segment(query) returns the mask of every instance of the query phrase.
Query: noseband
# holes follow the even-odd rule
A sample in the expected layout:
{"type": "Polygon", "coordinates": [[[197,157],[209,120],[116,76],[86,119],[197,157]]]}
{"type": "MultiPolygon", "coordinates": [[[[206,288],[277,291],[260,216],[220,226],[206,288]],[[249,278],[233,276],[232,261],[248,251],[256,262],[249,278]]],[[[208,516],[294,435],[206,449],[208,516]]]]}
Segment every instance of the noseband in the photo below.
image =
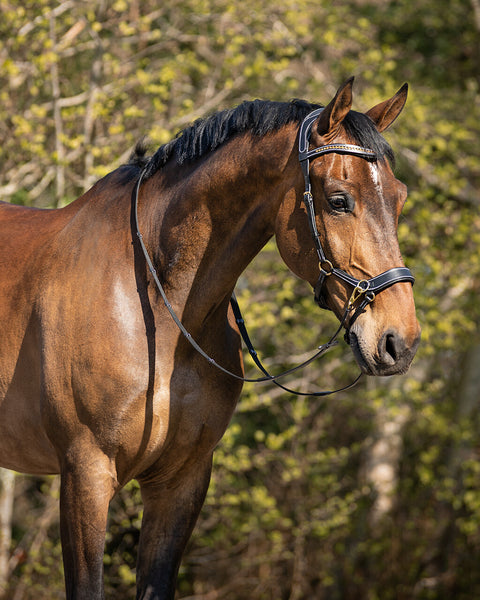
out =
{"type": "Polygon", "coordinates": [[[302,122],[299,132],[299,159],[305,182],[305,190],[303,198],[307,213],[310,228],[319,261],[320,274],[314,289],[316,302],[323,308],[328,308],[324,294],[326,277],[334,276],[354,288],[346,307],[342,322],[346,321],[348,314],[353,312],[346,328],[346,340],[349,341],[349,331],[355,321],[369,303],[373,302],[377,294],[395,284],[401,282],[409,282],[413,285],[415,280],[410,270],[405,267],[394,267],[370,279],[358,279],[333,265],[327,258],[323,249],[316,223],[316,216],[310,178],[310,161],[329,153],[335,153],[353,155],[372,161],[377,161],[376,152],[371,149],[349,144],[329,144],[309,150],[309,143],[312,125],[324,109],[320,108],[310,113],[302,122]]]}

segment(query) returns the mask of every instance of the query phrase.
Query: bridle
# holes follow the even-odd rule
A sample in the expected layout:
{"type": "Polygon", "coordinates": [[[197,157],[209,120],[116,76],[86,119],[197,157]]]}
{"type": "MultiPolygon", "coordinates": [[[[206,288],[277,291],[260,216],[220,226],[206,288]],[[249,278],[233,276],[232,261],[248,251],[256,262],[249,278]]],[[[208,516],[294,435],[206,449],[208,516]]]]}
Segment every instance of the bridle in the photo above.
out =
{"type": "Polygon", "coordinates": [[[337,153],[357,156],[372,161],[377,161],[376,152],[371,149],[349,144],[328,144],[309,150],[309,143],[312,125],[324,109],[320,108],[310,113],[302,122],[299,133],[299,159],[305,182],[305,189],[303,198],[314,243],[319,261],[319,277],[314,289],[316,301],[320,307],[328,309],[324,294],[325,280],[332,275],[354,288],[346,307],[342,322],[346,321],[348,313],[352,313],[346,328],[346,341],[349,342],[349,332],[353,324],[369,303],[373,302],[377,294],[399,282],[409,282],[413,285],[415,280],[410,270],[406,267],[394,267],[370,279],[358,279],[333,265],[327,258],[323,249],[316,223],[316,216],[310,178],[310,161],[329,153],[337,153]]]}
{"type": "Polygon", "coordinates": [[[376,161],[376,154],[373,150],[349,144],[331,144],[308,150],[311,126],[324,108],[314,110],[304,119],[299,129],[299,158],[305,181],[304,201],[306,208],[310,227],[319,260],[320,275],[315,288],[315,299],[322,308],[328,308],[323,297],[323,290],[325,279],[333,275],[354,288],[337,329],[328,342],[318,347],[314,355],[304,362],[277,375],[271,375],[262,363],[249,337],[235,294],[233,292],[230,302],[240,333],[255,364],[264,373],[264,377],[254,378],[246,378],[232,372],[219,364],[201,348],[185,328],[169,302],[139,230],[138,213],[138,200],[141,183],[145,176],[148,165],[142,171],[132,192],[132,204],[136,234],[150,272],[166,307],[181,333],[194,349],[214,367],[240,381],[256,383],[270,381],[287,392],[303,396],[325,396],[349,389],[360,380],[361,372],[351,384],[335,390],[304,393],[293,390],[281,384],[277,380],[308,365],[338,343],[337,338],[343,326],[346,326],[346,340],[349,341],[349,331],[354,321],[374,299],[376,294],[399,282],[406,282],[414,283],[414,278],[409,269],[405,267],[392,268],[370,279],[360,280],[337,268],[327,259],[322,247],[316,223],[316,219],[309,172],[310,161],[327,153],[349,154],[376,161]],[[347,327],[346,322],[349,314],[353,312],[347,327]]]}

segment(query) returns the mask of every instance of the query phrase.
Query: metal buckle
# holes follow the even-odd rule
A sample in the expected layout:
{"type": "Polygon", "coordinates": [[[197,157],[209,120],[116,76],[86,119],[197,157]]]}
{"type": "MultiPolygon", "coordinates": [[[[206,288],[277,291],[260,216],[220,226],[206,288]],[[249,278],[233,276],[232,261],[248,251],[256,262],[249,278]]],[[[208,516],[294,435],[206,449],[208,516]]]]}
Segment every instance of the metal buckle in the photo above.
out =
{"type": "MultiPolygon", "coordinates": [[[[362,295],[366,294],[370,286],[370,282],[367,280],[360,280],[357,284],[353,290],[348,303],[348,310],[352,310],[353,307],[356,302],[362,295]]],[[[374,294],[372,299],[368,299],[369,302],[373,300],[374,294]]]]}
{"type": "Polygon", "coordinates": [[[314,202],[313,201],[313,196],[311,192],[309,191],[305,191],[303,195],[303,199],[306,204],[314,202]]]}

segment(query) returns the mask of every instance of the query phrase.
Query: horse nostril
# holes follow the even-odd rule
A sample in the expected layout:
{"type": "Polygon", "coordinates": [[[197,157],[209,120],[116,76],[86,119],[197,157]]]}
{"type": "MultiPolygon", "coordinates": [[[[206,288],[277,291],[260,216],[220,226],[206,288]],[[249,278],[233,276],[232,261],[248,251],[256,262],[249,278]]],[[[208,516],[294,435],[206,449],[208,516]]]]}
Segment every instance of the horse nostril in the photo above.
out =
{"type": "Polygon", "coordinates": [[[385,364],[392,365],[396,363],[400,356],[403,345],[401,338],[394,331],[387,331],[382,337],[379,343],[379,353],[381,361],[385,364]]]}
{"type": "Polygon", "coordinates": [[[392,334],[388,334],[386,335],[386,339],[385,348],[387,353],[395,360],[397,359],[397,353],[395,341],[395,336],[392,334]]]}

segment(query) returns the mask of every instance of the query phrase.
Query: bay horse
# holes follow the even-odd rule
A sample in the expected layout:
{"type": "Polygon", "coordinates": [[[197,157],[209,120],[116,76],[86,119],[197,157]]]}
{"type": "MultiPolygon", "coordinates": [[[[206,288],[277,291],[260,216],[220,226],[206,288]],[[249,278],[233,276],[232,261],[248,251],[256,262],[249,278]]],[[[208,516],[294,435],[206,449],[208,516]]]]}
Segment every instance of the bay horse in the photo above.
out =
{"type": "Polygon", "coordinates": [[[415,314],[411,273],[403,266],[396,231],[407,188],[392,175],[392,150],[381,134],[399,115],[407,98],[407,86],[366,113],[351,111],[353,78],[342,85],[326,108],[300,101],[285,102],[251,101],[196,122],[148,158],[142,153],[95,184],[89,191],[65,208],[47,210],[0,204],[0,465],[21,472],[61,475],[60,520],[67,599],[92,600],[103,599],[103,558],[108,506],[115,493],[134,477],[140,484],[144,508],[137,563],[137,600],[173,599],[180,560],[208,490],[213,452],[229,423],[242,387],[243,366],[239,330],[229,302],[238,277],[273,234],[282,258],[294,274],[313,285],[319,305],[332,309],[347,329],[349,342],[363,374],[388,375],[406,372],[418,346],[420,330],[415,314]],[[212,360],[206,360],[189,341],[188,335],[212,360]],[[188,336],[183,336],[170,311],[178,317],[188,336]]]}

